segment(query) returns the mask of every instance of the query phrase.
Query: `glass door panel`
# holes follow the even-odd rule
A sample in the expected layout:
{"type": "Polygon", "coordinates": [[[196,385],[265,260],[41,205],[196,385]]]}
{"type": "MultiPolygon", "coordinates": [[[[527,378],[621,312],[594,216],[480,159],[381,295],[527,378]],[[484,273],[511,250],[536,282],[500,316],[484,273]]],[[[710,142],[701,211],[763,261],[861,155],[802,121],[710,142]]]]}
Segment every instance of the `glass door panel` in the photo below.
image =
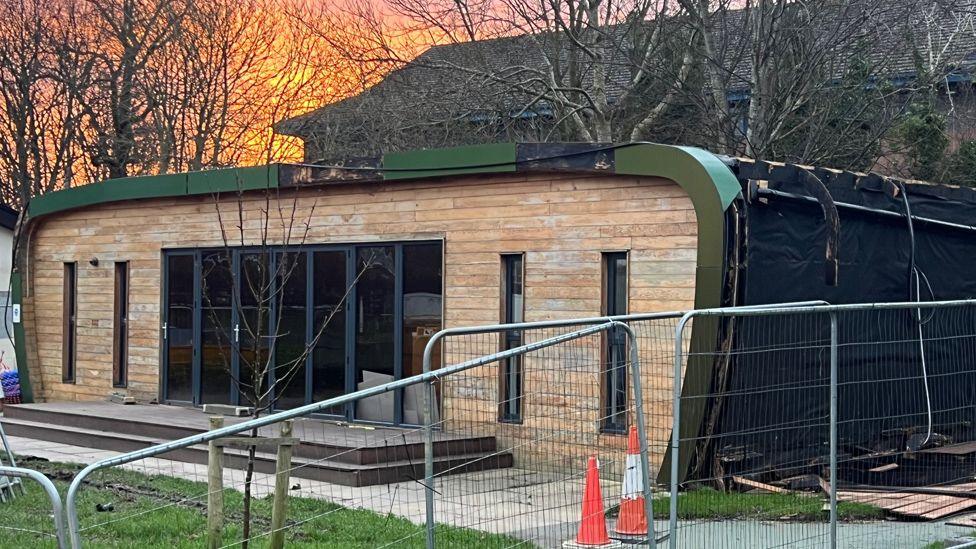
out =
{"type": "Polygon", "coordinates": [[[194,400],[192,380],[194,341],[193,325],[194,305],[194,257],[191,253],[181,255],[171,255],[166,258],[167,279],[166,298],[165,340],[166,390],[165,400],[190,402],[194,400]]]}
{"type": "MultiPolygon", "coordinates": [[[[442,328],[442,260],[440,243],[403,245],[402,316],[402,377],[409,377],[423,373],[423,356],[428,340],[442,328]]],[[[417,425],[422,422],[423,385],[415,385],[404,390],[402,398],[403,408],[403,423],[417,425]]],[[[432,369],[439,367],[440,352],[434,352],[432,369]]]]}
{"type": "Polygon", "coordinates": [[[201,319],[202,323],[201,346],[200,403],[230,404],[231,392],[231,368],[233,353],[231,346],[232,328],[232,307],[233,281],[230,258],[224,251],[218,252],[205,252],[202,257],[201,268],[201,319]]]}
{"type": "MultiPolygon", "coordinates": [[[[312,401],[320,401],[346,394],[346,350],[347,314],[342,301],[347,288],[347,251],[318,251],[313,253],[312,299],[313,319],[311,334],[312,350],[312,401]]],[[[326,412],[344,416],[344,410],[340,407],[326,412]]]]}
{"type": "Polygon", "coordinates": [[[276,302],[278,327],[275,331],[275,350],[274,377],[276,401],[276,408],[284,409],[296,407],[306,403],[306,370],[307,364],[306,341],[307,321],[306,317],[307,287],[307,252],[284,252],[276,254],[275,271],[277,279],[276,302]]]}
{"type": "Polygon", "coordinates": [[[239,297],[237,316],[237,323],[234,330],[234,340],[238,347],[236,358],[237,386],[240,392],[239,403],[250,407],[263,406],[267,404],[268,387],[269,329],[273,282],[270,265],[270,253],[262,251],[239,254],[239,274],[237,278],[239,297]]]}
{"type": "MultiPolygon", "coordinates": [[[[356,286],[355,373],[356,390],[364,389],[395,380],[395,273],[394,246],[371,246],[357,248],[356,273],[362,273],[356,286]]],[[[386,394],[360,401],[356,406],[355,419],[369,421],[394,422],[394,394],[386,394]]]]}

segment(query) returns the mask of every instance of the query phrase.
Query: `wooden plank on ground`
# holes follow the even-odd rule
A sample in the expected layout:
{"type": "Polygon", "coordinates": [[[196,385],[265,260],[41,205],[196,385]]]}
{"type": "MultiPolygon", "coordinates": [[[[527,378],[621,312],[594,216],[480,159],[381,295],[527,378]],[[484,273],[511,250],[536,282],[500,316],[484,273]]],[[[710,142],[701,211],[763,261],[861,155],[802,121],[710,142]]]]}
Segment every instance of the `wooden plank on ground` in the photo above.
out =
{"type": "Polygon", "coordinates": [[[920,516],[950,506],[961,503],[965,499],[952,496],[923,494],[917,494],[911,497],[899,500],[900,504],[886,509],[889,511],[900,515],[911,516],[920,516]]]}
{"type": "Polygon", "coordinates": [[[890,502],[889,505],[896,505],[897,501],[908,497],[912,494],[899,492],[862,492],[838,492],[838,499],[842,501],[851,501],[859,503],[871,503],[880,506],[877,502],[890,502]]]}
{"type": "Polygon", "coordinates": [[[967,498],[959,502],[921,515],[922,518],[930,520],[938,519],[944,517],[954,514],[976,507],[976,499],[967,498]]]}
{"type": "Polygon", "coordinates": [[[791,493],[789,490],[779,487],[767,484],[737,476],[733,476],[732,479],[738,484],[775,493],[791,493]]]}

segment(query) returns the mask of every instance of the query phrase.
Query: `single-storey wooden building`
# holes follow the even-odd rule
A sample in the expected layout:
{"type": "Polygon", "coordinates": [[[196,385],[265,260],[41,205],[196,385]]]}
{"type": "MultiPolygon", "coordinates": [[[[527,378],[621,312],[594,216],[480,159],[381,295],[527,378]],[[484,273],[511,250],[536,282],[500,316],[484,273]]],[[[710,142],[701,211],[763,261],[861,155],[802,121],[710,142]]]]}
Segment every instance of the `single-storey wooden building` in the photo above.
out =
{"type": "MultiPolygon", "coordinates": [[[[198,405],[208,403],[242,404],[221,358],[220,346],[240,340],[240,326],[248,313],[246,300],[232,299],[233,273],[246,268],[253,246],[272,244],[303,255],[301,281],[289,318],[298,333],[342,299],[368,257],[378,266],[356,282],[350,305],[329,327],[281,402],[291,406],[354,391],[364,383],[419,374],[423,347],[430,335],[443,327],[704,307],[719,305],[724,248],[724,211],[741,190],[735,176],[719,158],[702,150],[647,144],[602,147],[505,144],[393,154],[355,166],[275,165],[106,181],[40,196],[32,202],[20,236],[16,288],[23,307],[20,351],[36,400],[94,400],[121,391],[139,400],[198,405]],[[301,242],[270,229],[260,237],[262,220],[281,217],[283,206],[303,229],[301,242]],[[238,213],[247,229],[240,243],[238,213]]],[[[358,409],[336,411],[348,420],[367,419],[396,424],[417,423],[416,411],[399,409],[357,418],[358,409]]]]}

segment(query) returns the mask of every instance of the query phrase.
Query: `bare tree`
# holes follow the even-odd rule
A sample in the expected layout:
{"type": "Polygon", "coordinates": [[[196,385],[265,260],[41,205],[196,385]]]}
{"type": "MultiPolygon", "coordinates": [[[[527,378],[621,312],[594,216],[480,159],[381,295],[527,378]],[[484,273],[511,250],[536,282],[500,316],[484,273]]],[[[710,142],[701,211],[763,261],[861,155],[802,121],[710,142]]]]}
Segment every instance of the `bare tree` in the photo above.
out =
{"type": "MultiPolygon", "coordinates": [[[[221,231],[222,249],[204,261],[202,272],[202,293],[209,323],[217,337],[215,342],[223,368],[243,402],[250,407],[252,417],[256,418],[276,407],[296,379],[304,380],[306,361],[322,339],[334,318],[344,311],[351,291],[375,262],[368,257],[338,300],[320,320],[313,320],[310,339],[305,339],[305,332],[293,335],[285,326],[283,318],[294,284],[305,284],[305,248],[317,204],[302,209],[297,197],[282,197],[279,189],[266,189],[260,194],[237,191],[232,202],[218,194],[213,195],[221,231]],[[207,281],[216,278],[231,282],[230,304],[238,311],[238,324],[231,328],[228,318],[220,314],[221,304],[215,303],[207,281]],[[239,266],[236,270],[232,264],[233,250],[247,247],[240,255],[239,266]]],[[[250,537],[251,493],[256,447],[250,446],[245,471],[242,548],[246,548],[250,537]]],[[[256,428],[249,436],[258,437],[256,428]]]]}
{"type": "Polygon", "coordinates": [[[962,24],[965,0],[930,1],[846,0],[834,2],[798,2],[794,0],[528,0],[391,1],[387,12],[364,0],[351,0],[305,22],[335,49],[358,64],[390,71],[386,79],[352,100],[343,101],[320,114],[289,122],[289,130],[309,136],[311,157],[342,143],[370,154],[383,147],[454,144],[524,137],[546,140],[627,141],[646,139],[702,146],[720,153],[862,169],[871,167],[913,95],[960,60],[950,38],[962,24]],[[913,49],[919,51],[932,69],[905,80],[913,49]],[[943,34],[937,37],[920,22],[927,20],[943,34]]]}
{"type": "Polygon", "coordinates": [[[85,35],[89,40],[76,53],[92,65],[93,80],[81,90],[82,98],[81,106],[84,117],[84,145],[94,170],[108,178],[127,177],[137,167],[137,173],[145,171],[142,163],[140,126],[152,112],[151,99],[140,93],[140,83],[145,77],[145,69],[161,49],[178,35],[187,6],[178,0],[85,0],[85,35]]]}
{"type": "Polygon", "coordinates": [[[85,67],[64,51],[53,48],[51,44],[77,40],[77,12],[70,3],[52,6],[40,0],[21,0],[0,2],[0,138],[0,195],[5,203],[23,206],[32,196],[63,186],[70,186],[74,177],[75,163],[78,155],[79,109],[78,83],[84,80],[85,67]]]}

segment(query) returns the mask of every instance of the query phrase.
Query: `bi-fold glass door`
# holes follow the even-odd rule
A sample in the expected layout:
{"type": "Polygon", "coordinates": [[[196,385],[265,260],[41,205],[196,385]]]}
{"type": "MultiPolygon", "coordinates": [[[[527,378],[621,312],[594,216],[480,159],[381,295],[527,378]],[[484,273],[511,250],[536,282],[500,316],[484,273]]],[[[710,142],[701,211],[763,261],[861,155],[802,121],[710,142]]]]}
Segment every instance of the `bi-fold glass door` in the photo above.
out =
{"type": "MultiPolygon", "coordinates": [[[[197,404],[218,403],[249,405],[261,393],[280,410],[326,399],[419,373],[425,343],[442,325],[442,246],[440,241],[299,248],[216,250],[176,250],[165,253],[162,393],[165,401],[197,404]],[[257,377],[255,368],[271,364],[267,377],[257,377]]],[[[410,389],[329,410],[332,415],[350,420],[400,424],[419,424],[419,400],[410,389]]]]}

